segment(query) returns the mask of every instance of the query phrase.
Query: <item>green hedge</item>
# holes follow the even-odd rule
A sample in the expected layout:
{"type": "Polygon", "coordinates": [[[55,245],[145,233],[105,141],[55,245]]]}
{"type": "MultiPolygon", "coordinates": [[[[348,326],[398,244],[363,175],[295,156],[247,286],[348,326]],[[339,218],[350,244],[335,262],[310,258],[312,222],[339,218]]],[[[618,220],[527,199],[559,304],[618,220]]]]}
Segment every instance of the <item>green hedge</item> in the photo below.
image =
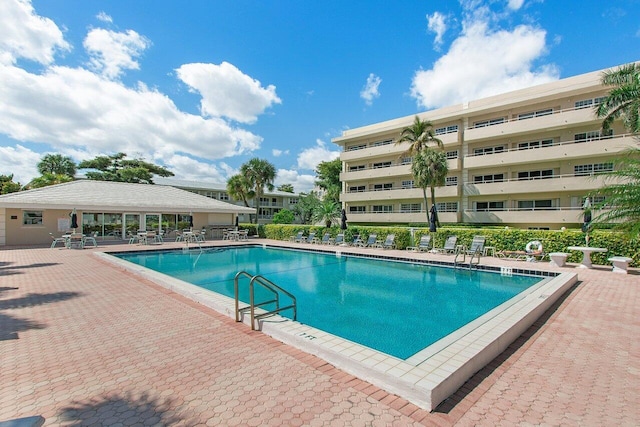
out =
{"type": "MultiPolygon", "coordinates": [[[[493,246],[496,251],[505,250],[511,251],[524,250],[528,242],[536,240],[542,242],[545,252],[564,252],[569,253],[568,262],[579,263],[582,258],[582,252],[566,250],[570,246],[585,246],[585,234],[577,230],[527,230],[512,228],[477,228],[445,227],[441,228],[435,233],[429,233],[428,228],[407,227],[365,226],[358,225],[349,227],[345,232],[345,241],[351,242],[355,235],[360,235],[363,240],[367,240],[369,233],[377,233],[379,239],[384,239],[387,234],[395,233],[395,239],[396,247],[401,250],[416,244],[424,234],[432,234],[434,245],[441,248],[449,235],[457,235],[458,243],[469,247],[474,236],[481,235],[486,237],[485,246],[493,246]],[[412,242],[411,229],[415,230],[412,242]]],[[[590,233],[589,246],[609,248],[607,253],[591,253],[593,264],[604,265],[610,265],[608,258],[612,256],[625,256],[633,259],[632,266],[640,266],[640,239],[630,239],[627,235],[617,232],[606,230],[595,230],[590,233]]],[[[339,227],[328,228],[321,226],[297,225],[279,225],[269,224],[264,226],[264,235],[259,236],[277,240],[288,240],[301,230],[306,237],[313,230],[319,238],[327,231],[334,237],[341,232],[339,227]]]]}

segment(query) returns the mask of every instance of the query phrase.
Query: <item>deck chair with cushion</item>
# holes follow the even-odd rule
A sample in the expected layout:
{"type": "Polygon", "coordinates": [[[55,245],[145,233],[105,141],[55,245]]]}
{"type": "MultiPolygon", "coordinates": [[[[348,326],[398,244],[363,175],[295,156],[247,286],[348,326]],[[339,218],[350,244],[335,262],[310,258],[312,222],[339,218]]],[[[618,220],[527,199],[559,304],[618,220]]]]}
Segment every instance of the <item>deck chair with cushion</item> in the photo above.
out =
{"type": "Polygon", "coordinates": [[[370,233],[366,242],[361,240],[355,241],[354,242],[354,246],[365,247],[371,247],[375,245],[377,240],[377,234],[372,233],[371,235],[370,233]]]}
{"type": "Polygon", "coordinates": [[[441,248],[434,248],[433,247],[432,252],[443,254],[451,254],[455,252],[456,251],[457,237],[458,236],[452,235],[447,238],[443,247],[441,248]]]}
{"type": "Polygon", "coordinates": [[[390,249],[395,248],[395,234],[388,234],[384,242],[378,243],[375,244],[375,247],[385,249],[390,249]]]}
{"type": "Polygon", "coordinates": [[[325,244],[325,245],[330,243],[330,233],[325,233],[322,238],[323,239],[317,240],[319,239],[314,239],[316,240],[311,242],[313,243],[316,243],[325,244]]]}
{"type": "Polygon", "coordinates": [[[341,245],[345,243],[344,240],[344,235],[345,234],[341,233],[336,236],[332,243],[335,245],[341,245]]]}
{"type": "Polygon", "coordinates": [[[419,242],[417,246],[407,247],[406,249],[410,251],[418,251],[416,252],[424,251],[428,251],[430,250],[431,242],[431,235],[422,235],[419,242]]]}
{"type": "Polygon", "coordinates": [[[357,234],[353,236],[353,240],[349,243],[348,242],[349,246],[361,246],[361,245],[363,242],[359,234],[357,234]]]}
{"type": "Polygon", "coordinates": [[[300,241],[302,242],[300,243],[312,243],[315,238],[316,233],[311,231],[307,237],[302,237],[300,241]]]}
{"type": "Polygon", "coordinates": [[[291,236],[289,240],[289,241],[294,242],[302,242],[303,236],[302,237],[303,233],[304,232],[300,231],[294,236],[291,236]]]}

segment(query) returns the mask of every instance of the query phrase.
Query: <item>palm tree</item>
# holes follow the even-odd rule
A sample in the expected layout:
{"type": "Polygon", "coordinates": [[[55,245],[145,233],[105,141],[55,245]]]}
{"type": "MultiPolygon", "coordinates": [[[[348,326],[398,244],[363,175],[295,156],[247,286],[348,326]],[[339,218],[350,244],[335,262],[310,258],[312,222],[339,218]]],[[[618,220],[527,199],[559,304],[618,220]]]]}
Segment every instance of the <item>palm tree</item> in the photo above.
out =
{"type": "Polygon", "coordinates": [[[636,133],[640,132],[640,64],[636,63],[632,63],[619,67],[618,69],[604,72],[601,79],[601,84],[612,87],[605,98],[596,108],[596,113],[599,118],[604,118],[602,125],[603,130],[608,130],[616,119],[621,119],[629,132],[636,133]]]}
{"type": "Polygon", "coordinates": [[[26,187],[29,189],[34,189],[67,182],[73,181],[73,177],[66,174],[62,174],[44,173],[42,176],[34,178],[26,187]]]}
{"type": "Polygon", "coordinates": [[[396,143],[398,145],[407,142],[411,145],[409,147],[405,152],[401,154],[401,157],[410,157],[434,145],[440,148],[443,148],[443,142],[435,136],[432,123],[428,121],[423,121],[416,115],[412,125],[403,129],[400,137],[396,143]]]}
{"type": "Polygon", "coordinates": [[[274,188],[274,182],[276,175],[276,170],[274,165],[267,161],[257,158],[253,158],[241,166],[240,170],[242,175],[246,178],[255,194],[255,199],[257,199],[256,207],[259,212],[259,204],[262,197],[264,195],[265,187],[271,192],[274,188]]]}
{"type": "Polygon", "coordinates": [[[334,221],[338,221],[341,217],[341,209],[340,204],[335,202],[330,199],[325,199],[317,208],[314,212],[314,221],[320,222],[324,222],[326,227],[329,229],[334,221]]]}
{"type": "Polygon", "coordinates": [[[244,175],[238,174],[229,178],[227,182],[227,191],[230,196],[235,200],[239,201],[243,201],[246,207],[250,207],[248,201],[254,197],[254,192],[250,189],[250,184],[247,180],[244,175]]]}
{"type": "Polygon", "coordinates": [[[429,212],[426,188],[430,188],[430,192],[432,204],[436,205],[435,196],[435,187],[443,186],[446,182],[446,178],[448,171],[448,167],[446,155],[443,151],[427,148],[415,154],[411,167],[414,177],[416,186],[422,187],[427,219],[429,223],[429,212]]]}
{"type": "Polygon", "coordinates": [[[77,172],[77,167],[70,157],[59,154],[48,154],[43,156],[41,160],[37,165],[37,169],[41,175],[65,175],[73,178],[77,172]]]}
{"type": "Polygon", "coordinates": [[[604,200],[593,207],[596,209],[605,209],[592,219],[592,223],[616,223],[616,228],[626,231],[633,236],[637,236],[640,232],[640,148],[632,148],[622,153],[624,155],[613,162],[616,166],[613,171],[605,173],[606,179],[614,182],[594,192],[589,196],[604,196],[604,200]]]}

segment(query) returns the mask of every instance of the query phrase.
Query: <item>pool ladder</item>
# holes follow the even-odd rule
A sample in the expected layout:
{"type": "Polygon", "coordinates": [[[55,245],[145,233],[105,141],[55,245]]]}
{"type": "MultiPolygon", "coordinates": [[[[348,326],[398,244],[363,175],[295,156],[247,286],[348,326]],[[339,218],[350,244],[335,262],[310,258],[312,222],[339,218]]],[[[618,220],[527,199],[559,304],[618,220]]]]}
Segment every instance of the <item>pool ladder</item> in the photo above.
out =
{"type": "Polygon", "coordinates": [[[251,326],[251,330],[256,330],[254,321],[289,309],[293,309],[293,321],[297,320],[297,305],[295,296],[267,279],[263,276],[259,275],[252,275],[245,271],[240,271],[235,275],[234,280],[235,312],[235,318],[236,322],[241,322],[241,313],[248,311],[250,312],[251,326]],[[250,304],[244,307],[240,307],[239,292],[239,280],[242,276],[250,279],[249,284],[250,304]],[[273,299],[257,303],[255,301],[254,293],[255,285],[262,287],[273,294],[273,299]],[[275,303],[275,309],[258,314],[255,313],[255,308],[275,303]],[[281,308],[279,298],[281,293],[285,295],[291,299],[292,304],[281,308]]]}

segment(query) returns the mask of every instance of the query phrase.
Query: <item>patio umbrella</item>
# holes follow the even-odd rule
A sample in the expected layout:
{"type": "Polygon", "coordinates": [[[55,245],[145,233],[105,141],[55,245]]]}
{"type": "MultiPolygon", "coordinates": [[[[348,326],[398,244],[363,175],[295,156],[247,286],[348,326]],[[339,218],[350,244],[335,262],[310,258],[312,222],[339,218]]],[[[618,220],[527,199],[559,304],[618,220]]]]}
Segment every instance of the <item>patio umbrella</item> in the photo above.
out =
{"type": "Polygon", "coordinates": [[[339,227],[343,230],[346,230],[347,228],[347,218],[345,209],[342,209],[341,216],[341,227],[339,227]]]}
{"type": "Polygon", "coordinates": [[[437,230],[437,225],[438,221],[437,210],[435,204],[433,204],[430,211],[429,226],[429,231],[432,232],[436,232],[437,230]]]}
{"type": "Polygon", "coordinates": [[[71,215],[71,223],[70,227],[72,228],[75,234],[76,228],[78,228],[77,217],[77,213],[75,208],[73,208],[71,215]]]}
{"type": "Polygon", "coordinates": [[[235,221],[235,227],[238,227],[239,225],[239,218],[236,214],[235,221]]]}
{"type": "Polygon", "coordinates": [[[589,197],[588,196],[585,200],[583,207],[584,214],[583,219],[582,231],[586,233],[589,231],[590,222],[592,221],[591,209],[591,205],[589,197]]]}
{"type": "Polygon", "coordinates": [[[193,228],[193,215],[190,214],[189,218],[189,222],[190,228],[193,228]]]}

